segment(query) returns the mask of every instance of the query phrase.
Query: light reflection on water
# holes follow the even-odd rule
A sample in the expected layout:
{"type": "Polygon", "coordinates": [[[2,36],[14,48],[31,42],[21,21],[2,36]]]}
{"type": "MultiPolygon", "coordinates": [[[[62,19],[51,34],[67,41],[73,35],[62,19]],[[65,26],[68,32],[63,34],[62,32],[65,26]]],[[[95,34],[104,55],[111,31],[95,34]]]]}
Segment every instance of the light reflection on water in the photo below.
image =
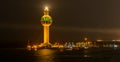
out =
{"type": "Polygon", "coordinates": [[[84,57],[91,57],[90,52],[89,50],[84,50],[83,58],[84,57]]]}
{"type": "Polygon", "coordinates": [[[56,50],[48,49],[41,49],[35,52],[35,56],[37,56],[37,62],[54,62],[53,59],[54,59],[56,50]]]}
{"type": "Polygon", "coordinates": [[[34,62],[72,62],[70,61],[74,62],[72,61],[77,62],[96,62],[96,60],[99,62],[104,62],[108,61],[111,56],[112,58],[113,53],[114,55],[114,50],[112,49],[90,49],[76,50],[71,50],[57,49],[40,49],[34,52],[36,53],[34,54],[36,57],[36,61],[34,62]],[[112,52],[107,52],[110,51],[112,52]],[[102,59],[104,60],[101,60],[102,59]]]}
{"type": "Polygon", "coordinates": [[[72,50],[56,49],[40,49],[36,51],[30,50],[32,51],[29,51],[25,49],[11,49],[7,48],[9,49],[0,49],[1,50],[0,53],[0,62],[120,62],[120,49],[104,48],[96,48],[88,49],[76,50],[72,50]]]}
{"type": "Polygon", "coordinates": [[[77,60],[81,60],[77,58],[81,58],[81,57],[87,58],[87,57],[92,57],[90,56],[90,51],[87,50],[84,50],[84,51],[73,51],[74,50],[66,51],[67,50],[59,49],[59,50],[58,49],[40,49],[40,50],[38,50],[35,52],[35,56],[37,56],[37,61],[36,62],[56,62],[59,61],[59,59],[61,59],[67,61],[68,60],[69,61],[69,60],[76,60],[77,59],[77,60]],[[75,58],[73,59],[73,58],[75,58]],[[56,60],[58,60],[56,61],[56,60]],[[83,53],[83,54],[82,53],[83,53]],[[57,59],[56,59],[57,58],[57,59]],[[63,58],[63,59],[62,58],[63,58]],[[66,58],[66,59],[65,59],[66,58]]]}

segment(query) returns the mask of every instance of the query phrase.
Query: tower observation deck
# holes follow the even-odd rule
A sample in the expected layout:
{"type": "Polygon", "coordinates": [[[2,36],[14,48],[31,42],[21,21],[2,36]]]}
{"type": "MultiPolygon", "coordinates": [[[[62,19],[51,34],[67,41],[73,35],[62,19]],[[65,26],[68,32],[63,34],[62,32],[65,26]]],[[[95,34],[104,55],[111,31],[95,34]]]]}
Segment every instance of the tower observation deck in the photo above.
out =
{"type": "Polygon", "coordinates": [[[44,14],[41,18],[41,23],[43,27],[44,36],[44,40],[43,45],[46,46],[50,46],[51,44],[49,41],[49,27],[52,23],[52,19],[50,15],[49,16],[49,11],[48,7],[45,7],[44,12],[44,14]]]}

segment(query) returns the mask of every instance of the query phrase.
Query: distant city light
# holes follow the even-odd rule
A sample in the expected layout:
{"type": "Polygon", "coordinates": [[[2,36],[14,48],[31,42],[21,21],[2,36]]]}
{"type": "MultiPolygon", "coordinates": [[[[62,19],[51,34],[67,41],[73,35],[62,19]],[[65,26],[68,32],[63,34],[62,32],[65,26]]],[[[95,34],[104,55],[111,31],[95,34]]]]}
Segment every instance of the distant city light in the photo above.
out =
{"type": "Polygon", "coordinates": [[[113,40],[111,41],[115,41],[117,40],[113,40]]]}
{"type": "Polygon", "coordinates": [[[114,46],[115,48],[119,46],[115,44],[114,46]]]}
{"type": "Polygon", "coordinates": [[[96,40],[99,42],[104,41],[102,40],[96,40]]]}
{"type": "Polygon", "coordinates": [[[120,40],[111,40],[114,41],[120,41],[120,40]]]}

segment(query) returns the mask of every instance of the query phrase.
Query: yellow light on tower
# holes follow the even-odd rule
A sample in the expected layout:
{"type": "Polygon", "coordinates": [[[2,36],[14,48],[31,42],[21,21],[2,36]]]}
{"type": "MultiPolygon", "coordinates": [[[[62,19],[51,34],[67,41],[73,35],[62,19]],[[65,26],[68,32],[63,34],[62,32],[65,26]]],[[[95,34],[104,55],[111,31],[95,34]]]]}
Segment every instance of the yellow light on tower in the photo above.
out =
{"type": "Polygon", "coordinates": [[[47,6],[46,5],[45,10],[49,10],[47,6]]]}
{"type": "Polygon", "coordinates": [[[46,46],[51,45],[49,41],[49,27],[52,23],[52,19],[50,15],[49,14],[49,10],[47,6],[44,8],[44,14],[41,19],[41,23],[43,27],[44,33],[44,40],[43,44],[46,46]]]}

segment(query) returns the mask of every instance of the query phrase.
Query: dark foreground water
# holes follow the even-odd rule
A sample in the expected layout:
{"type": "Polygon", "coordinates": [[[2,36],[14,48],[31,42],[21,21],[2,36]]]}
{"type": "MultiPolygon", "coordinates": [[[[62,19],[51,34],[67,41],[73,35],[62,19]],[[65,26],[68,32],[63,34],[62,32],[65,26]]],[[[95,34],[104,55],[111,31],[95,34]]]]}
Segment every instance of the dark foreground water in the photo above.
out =
{"type": "Polygon", "coordinates": [[[120,62],[120,49],[118,48],[119,49],[109,48],[93,48],[89,49],[77,50],[71,50],[55,49],[42,49],[35,51],[29,51],[23,48],[3,48],[1,49],[0,50],[0,62],[120,62]]]}

